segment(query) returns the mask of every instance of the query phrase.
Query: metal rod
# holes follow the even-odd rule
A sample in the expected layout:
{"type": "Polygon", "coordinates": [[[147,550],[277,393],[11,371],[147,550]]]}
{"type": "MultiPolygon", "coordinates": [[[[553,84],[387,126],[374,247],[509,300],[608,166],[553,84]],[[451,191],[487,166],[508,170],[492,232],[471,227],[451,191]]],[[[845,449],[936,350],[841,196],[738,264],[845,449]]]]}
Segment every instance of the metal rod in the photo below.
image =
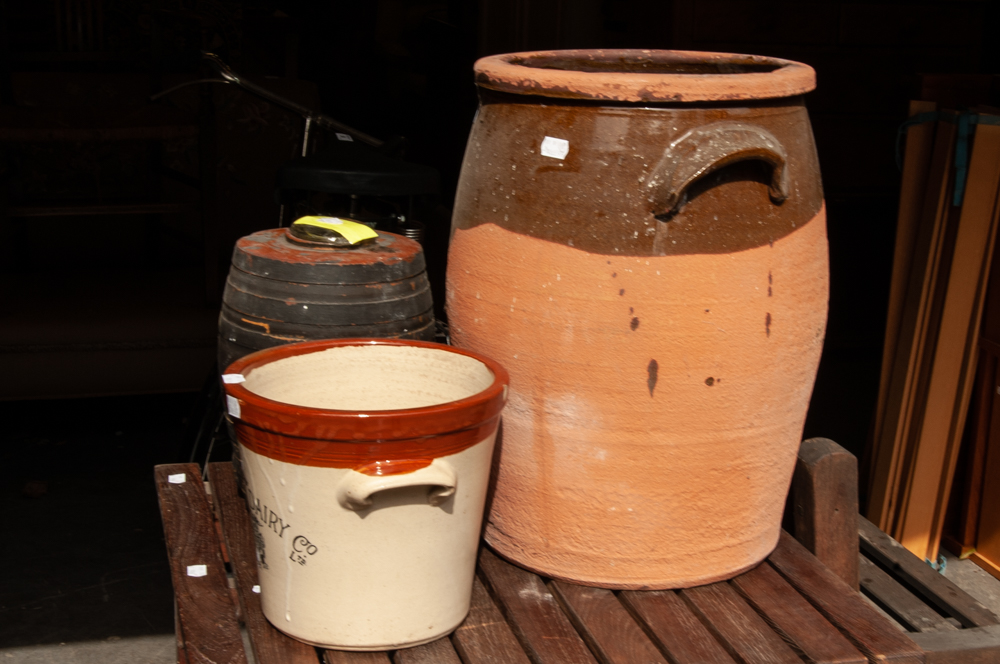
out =
{"type": "Polygon", "coordinates": [[[313,119],[310,115],[305,118],[304,132],[302,146],[302,152],[301,156],[307,156],[310,136],[310,133],[313,119]]]}
{"type": "Polygon", "coordinates": [[[264,88],[244,79],[234,72],[217,56],[211,53],[203,53],[203,58],[208,61],[219,75],[228,82],[235,84],[248,92],[277,105],[299,114],[304,118],[311,119],[322,128],[335,130],[350,134],[355,138],[376,148],[381,147],[384,142],[320,113],[314,111],[273,93],[264,88]]]}
{"type": "Polygon", "coordinates": [[[229,84],[230,81],[222,79],[198,79],[196,80],[188,81],[174,86],[150,96],[150,100],[154,101],[159,98],[185,87],[192,85],[204,83],[216,83],[229,84]]]}

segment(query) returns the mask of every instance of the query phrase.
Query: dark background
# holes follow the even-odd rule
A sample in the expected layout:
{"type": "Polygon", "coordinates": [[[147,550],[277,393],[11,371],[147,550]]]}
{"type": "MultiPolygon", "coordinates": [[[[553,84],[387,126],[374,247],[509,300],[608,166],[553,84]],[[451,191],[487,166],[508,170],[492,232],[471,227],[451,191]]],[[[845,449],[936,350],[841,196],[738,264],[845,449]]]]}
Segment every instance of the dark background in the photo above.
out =
{"type": "MultiPolygon", "coordinates": [[[[5,104],[48,103],[145,103],[150,87],[101,88],[89,76],[157,73],[159,86],[204,75],[192,54],[207,47],[252,79],[379,138],[407,137],[406,159],[438,168],[443,188],[426,216],[429,272],[438,285],[443,279],[451,201],[476,103],[471,65],[481,55],[521,50],[563,48],[668,48],[761,54],[802,61],[817,69],[818,88],[806,97],[819,152],[828,207],[831,275],[830,316],[825,347],[805,435],[831,437],[862,457],[876,398],[898,197],[897,132],[910,100],[921,95],[921,73],[986,74],[998,71],[998,2],[870,2],[727,0],[481,0],[477,2],[249,0],[104,1],[104,57],[38,57],[59,48],[53,36],[54,4],[9,0],[2,5],[5,104]],[[61,85],[15,86],[25,72],[64,72],[61,85]]],[[[0,415],[4,424],[0,454],[3,508],[7,521],[0,556],[6,579],[0,590],[0,646],[171,632],[172,603],[152,479],[152,464],[187,460],[204,401],[199,391],[213,370],[216,307],[204,299],[202,243],[195,217],[162,215],[152,236],[147,218],[90,216],[0,220],[0,415]]],[[[275,168],[295,155],[302,128],[298,118],[227,87],[213,86],[219,243],[209,259],[224,275],[234,239],[277,223],[273,186],[275,168]]],[[[4,145],[0,166],[5,204],[67,200],[127,190],[149,161],[142,145],[4,145]]],[[[161,153],[177,169],[199,175],[194,142],[173,141],[161,153]]],[[[197,106],[197,88],[185,88],[164,102],[180,109],[197,106]]],[[[166,187],[160,194],[186,197],[183,189],[166,187]]]]}

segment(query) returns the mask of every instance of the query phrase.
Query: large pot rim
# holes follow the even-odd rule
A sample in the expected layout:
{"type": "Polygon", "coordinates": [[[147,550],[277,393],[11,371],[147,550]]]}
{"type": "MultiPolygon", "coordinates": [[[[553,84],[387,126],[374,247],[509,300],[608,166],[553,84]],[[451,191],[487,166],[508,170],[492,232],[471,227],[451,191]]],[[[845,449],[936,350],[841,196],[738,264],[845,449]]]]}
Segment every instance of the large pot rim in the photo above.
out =
{"type": "Polygon", "coordinates": [[[476,84],[485,88],[510,93],[572,99],[630,102],[683,102],[757,100],[797,96],[815,89],[815,70],[806,64],[772,57],[740,54],[671,50],[625,49],[581,49],[508,53],[483,57],[475,63],[476,84]]]}
{"type": "Polygon", "coordinates": [[[470,397],[446,403],[417,408],[390,410],[351,411],[316,408],[283,403],[253,393],[241,383],[224,383],[226,396],[237,401],[237,416],[230,407],[230,417],[261,431],[301,439],[333,443],[379,443],[412,441],[474,430],[492,422],[494,427],[506,401],[509,374],[497,361],[474,352],[438,343],[414,340],[363,338],[345,338],[320,340],[276,346],[254,352],[235,361],[226,369],[225,374],[247,374],[256,368],[282,359],[345,346],[406,346],[440,350],[470,357],[482,363],[492,372],[494,379],[489,387],[470,397]]]}

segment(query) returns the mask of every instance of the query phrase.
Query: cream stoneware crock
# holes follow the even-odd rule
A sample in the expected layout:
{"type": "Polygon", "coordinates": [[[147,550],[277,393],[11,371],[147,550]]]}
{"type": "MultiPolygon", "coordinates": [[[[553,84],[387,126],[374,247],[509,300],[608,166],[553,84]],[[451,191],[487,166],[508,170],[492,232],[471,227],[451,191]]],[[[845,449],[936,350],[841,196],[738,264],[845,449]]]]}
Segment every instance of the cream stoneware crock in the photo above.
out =
{"type": "Polygon", "coordinates": [[[321,647],[351,650],[381,650],[407,647],[431,641],[453,630],[468,613],[494,440],[507,389],[507,374],[500,365],[481,355],[427,342],[345,339],[279,346],[248,355],[231,365],[224,376],[228,411],[239,438],[242,483],[255,532],[262,606],[268,621],[290,636],[321,647]]]}

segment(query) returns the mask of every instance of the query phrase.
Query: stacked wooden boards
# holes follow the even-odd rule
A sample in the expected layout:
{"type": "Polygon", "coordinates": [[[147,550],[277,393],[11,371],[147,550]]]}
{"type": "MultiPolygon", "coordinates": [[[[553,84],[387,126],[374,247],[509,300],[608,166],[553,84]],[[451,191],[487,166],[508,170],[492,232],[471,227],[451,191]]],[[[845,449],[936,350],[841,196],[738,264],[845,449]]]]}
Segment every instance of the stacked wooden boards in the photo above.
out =
{"type": "Polygon", "coordinates": [[[868,477],[868,518],[921,558],[935,561],[975,374],[980,323],[996,235],[1000,181],[1000,117],[991,114],[938,111],[932,102],[912,102],[911,113],[916,118],[907,131],[896,244],[879,397],[868,477]]]}
{"type": "Polygon", "coordinates": [[[963,447],[959,460],[942,541],[949,549],[965,558],[969,558],[1000,579],[1000,370],[1000,261],[993,261],[979,340],[978,366],[963,447]]]}

